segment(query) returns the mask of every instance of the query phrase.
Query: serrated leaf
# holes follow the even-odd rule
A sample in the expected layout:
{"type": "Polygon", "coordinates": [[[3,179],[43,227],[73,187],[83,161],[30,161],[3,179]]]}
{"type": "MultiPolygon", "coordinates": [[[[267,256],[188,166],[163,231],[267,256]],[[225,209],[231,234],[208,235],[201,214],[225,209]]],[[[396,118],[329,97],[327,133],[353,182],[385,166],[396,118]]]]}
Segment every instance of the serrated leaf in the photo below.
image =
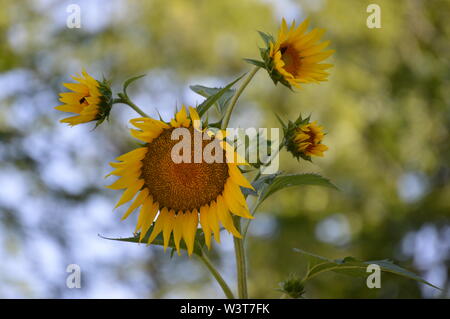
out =
{"type": "Polygon", "coordinates": [[[207,112],[209,108],[217,102],[226,92],[230,90],[232,86],[242,78],[246,73],[245,73],[239,77],[235,80],[230,83],[226,86],[218,91],[214,94],[209,96],[204,102],[197,106],[197,111],[199,114],[199,116],[201,116],[207,112]]]}
{"type": "Polygon", "coordinates": [[[241,188],[241,192],[242,191],[244,195],[251,196],[257,196],[262,193],[263,193],[266,187],[268,187],[274,178],[280,174],[282,173],[280,172],[272,174],[266,175],[265,175],[261,177],[257,180],[251,183],[254,188],[254,190],[249,189],[245,188],[241,188]]]}
{"type": "Polygon", "coordinates": [[[310,264],[306,275],[304,281],[306,281],[318,275],[329,271],[357,277],[367,277],[369,273],[367,273],[367,267],[372,264],[377,264],[383,272],[391,273],[410,279],[423,283],[439,290],[440,288],[426,281],[416,274],[399,266],[388,260],[361,261],[353,257],[347,257],[340,259],[333,260],[296,248],[293,250],[306,256],[310,264]]]}
{"type": "Polygon", "coordinates": [[[261,193],[258,204],[258,206],[266,199],[273,194],[285,188],[294,186],[307,185],[314,185],[338,189],[335,185],[334,185],[328,180],[317,174],[312,174],[301,174],[281,175],[277,176],[272,180],[270,184],[263,193],[261,193]]]}
{"type": "MultiPolygon", "coordinates": [[[[107,237],[100,235],[99,236],[104,239],[118,241],[135,243],[147,245],[146,244],[148,241],[150,235],[153,230],[154,223],[147,232],[142,241],[139,241],[140,233],[137,233],[134,237],[120,238],[113,238],[107,237]]],[[[201,256],[202,252],[201,247],[203,247],[205,243],[203,231],[200,229],[198,229],[196,234],[195,241],[194,249],[193,253],[201,256]]],[[[162,233],[160,233],[153,241],[151,245],[163,246],[164,244],[162,233]]],[[[172,236],[169,241],[168,248],[175,250],[175,243],[172,236]]],[[[180,243],[180,249],[187,250],[186,245],[183,240],[180,243]]]]}
{"type": "Polygon", "coordinates": [[[264,187],[269,185],[273,182],[275,178],[281,174],[281,172],[277,172],[277,173],[266,175],[265,175],[261,177],[256,181],[252,183],[252,186],[258,191],[262,190],[264,187]]]}

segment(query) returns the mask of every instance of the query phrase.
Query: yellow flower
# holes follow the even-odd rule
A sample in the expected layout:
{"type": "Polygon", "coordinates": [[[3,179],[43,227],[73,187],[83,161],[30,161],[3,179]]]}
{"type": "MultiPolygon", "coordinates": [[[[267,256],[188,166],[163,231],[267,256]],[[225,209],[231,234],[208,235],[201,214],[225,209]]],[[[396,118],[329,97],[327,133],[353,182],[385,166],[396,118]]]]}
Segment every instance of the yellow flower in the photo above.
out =
{"type": "Polygon", "coordinates": [[[318,125],[317,122],[310,122],[310,117],[303,119],[301,114],[295,122],[289,121],[285,124],[279,117],[279,120],[283,127],[284,135],[284,142],[288,151],[292,153],[292,155],[298,159],[300,157],[311,162],[311,156],[316,156],[323,157],[323,152],[329,149],[326,145],[322,144],[325,134],[323,131],[323,127],[318,125]]]}
{"type": "Polygon", "coordinates": [[[74,113],[78,115],[63,119],[59,122],[66,123],[72,126],[93,121],[97,121],[97,125],[104,121],[109,115],[111,109],[112,101],[111,96],[112,96],[109,84],[105,79],[101,82],[96,80],[85,71],[83,69],[82,75],[72,76],[73,79],[79,83],[64,83],[63,85],[73,92],[68,92],[60,93],[60,100],[63,104],[54,108],[60,111],[74,113]]]}
{"type": "Polygon", "coordinates": [[[293,142],[295,143],[296,151],[303,154],[307,156],[318,156],[323,157],[323,152],[329,149],[327,146],[321,143],[324,137],[323,128],[322,126],[317,125],[317,122],[313,122],[301,126],[296,129],[293,138],[293,142]]]}
{"type": "Polygon", "coordinates": [[[325,71],[334,65],[328,64],[320,63],[332,54],[335,50],[325,50],[331,42],[329,41],[318,43],[325,30],[315,28],[311,32],[306,32],[309,22],[308,18],[296,28],[295,20],[289,28],[288,27],[284,18],[276,42],[271,35],[260,32],[268,47],[260,50],[264,62],[248,60],[248,62],[264,67],[269,73],[275,83],[280,82],[290,88],[293,86],[299,88],[304,83],[318,83],[322,81],[326,81],[329,74],[325,71]]]}
{"type": "MultiPolygon", "coordinates": [[[[253,218],[249,212],[247,204],[240,187],[253,188],[240,171],[236,162],[232,163],[228,160],[220,162],[195,161],[176,163],[172,158],[172,150],[179,141],[171,138],[173,131],[177,128],[184,127],[190,132],[191,144],[195,144],[193,131],[202,132],[198,126],[200,119],[195,109],[190,107],[190,118],[184,106],[169,123],[150,118],[138,118],[130,121],[137,129],[131,129],[131,135],[147,144],[117,158],[121,162],[109,164],[116,169],[109,174],[121,177],[108,187],[112,189],[126,189],[116,207],[132,200],[122,219],[126,218],[136,209],[140,207],[135,233],[139,232],[141,242],[153,225],[147,244],[151,244],[162,231],[165,250],[172,238],[179,255],[181,238],[185,242],[189,256],[193,251],[198,222],[203,230],[206,245],[210,248],[212,234],[216,241],[220,243],[220,225],[237,237],[242,237],[235,227],[230,213],[246,218],[253,218]]],[[[218,143],[220,151],[228,159],[225,142],[216,138],[210,141],[202,139],[201,145],[202,153],[210,143],[218,143]]],[[[191,153],[191,159],[195,156],[191,153]]]]}

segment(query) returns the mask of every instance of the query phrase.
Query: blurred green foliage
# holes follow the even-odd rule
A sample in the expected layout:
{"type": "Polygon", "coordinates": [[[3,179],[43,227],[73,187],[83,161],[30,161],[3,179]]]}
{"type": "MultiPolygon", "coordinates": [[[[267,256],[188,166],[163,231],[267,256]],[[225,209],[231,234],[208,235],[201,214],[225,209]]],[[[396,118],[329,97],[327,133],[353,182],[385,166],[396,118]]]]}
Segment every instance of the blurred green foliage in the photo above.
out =
{"type": "MultiPolygon", "coordinates": [[[[295,16],[298,22],[309,15],[312,26],[328,29],[325,36],[336,51],[330,61],[335,64],[328,82],[318,85],[306,85],[303,90],[293,94],[283,86],[275,87],[266,73],[260,71],[240,101],[231,124],[279,127],[274,111],[285,119],[296,119],[299,111],[324,125],[328,133],[324,142],[330,149],[325,156],[310,163],[293,159],[286,153],[281,154],[281,169],[287,172],[317,172],[333,181],[342,191],[313,187],[298,187],[281,191],[264,203],[250,229],[248,245],[250,296],[258,298],[279,298],[278,283],[305,270],[305,259],[292,251],[296,247],[333,258],[351,255],[363,260],[390,258],[447,290],[441,293],[424,289],[415,282],[383,274],[381,289],[367,289],[364,280],[329,273],[306,284],[304,297],[311,298],[448,297],[450,274],[450,150],[449,143],[450,25],[447,21],[450,10],[449,0],[376,0],[382,10],[382,29],[366,28],[366,6],[374,1],[359,0],[287,1],[188,1],[184,0],[158,1],[79,1],[82,11],[82,29],[68,29],[65,25],[67,1],[12,1],[0,0],[0,79],[3,87],[0,93],[0,170],[18,172],[26,179],[26,198],[51,200],[58,204],[41,207],[38,226],[29,227],[16,206],[0,200],[0,222],[4,236],[0,248],[4,259],[25,250],[28,243],[20,235],[35,231],[57,242],[61,256],[69,253],[72,243],[66,215],[79,214],[96,228],[97,219],[70,208],[77,207],[97,195],[115,203],[116,195],[101,188],[109,160],[132,147],[134,142],[126,133],[125,118],[131,114],[117,107],[111,113],[111,123],[89,133],[89,129],[71,129],[83,133],[83,139],[75,149],[49,139],[45,141],[52,150],[64,150],[77,165],[86,185],[69,191],[50,182],[44,173],[49,156],[30,142],[34,135],[61,133],[60,114],[53,110],[63,81],[83,67],[99,78],[104,74],[118,88],[128,77],[147,73],[147,77],[130,87],[130,96],[135,95],[143,108],[155,115],[155,110],[172,112],[175,106],[193,98],[187,87],[194,84],[213,85],[225,83],[251,68],[241,58],[258,58],[258,45],[262,45],[256,30],[276,34],[282,15],[295,16]],[[86,139],[99,140],[92,160],[83,152],[86,139]],[[19,80],[3,80],[15,72],[26,72],[19,80]],[[239,122],[249,116],[251,121],[239,122]]],[[[212,290],[220,297],[219,289],[202,266],[180,267],[197,261],[183,257],[170,259],[157,248],[142,248],[142,257],[136,271],[147,275],[152,283],[144,297],[209,297],[212,290]]],[[[45,289],[32,287],[18,289],[18,296],[67,296],[55,278],[45,289]]],[[[107,226],[99,226],[97,231],[131,233],[133,221],[121,225],[118,213],[111,211],[107,226]]],[[[117,274],[112,280],[122,281],[130,290],[136,289],[120,256],[109,265],[117,274]]],[[[7,291],[32,284],[9,280],[8,269],[0,267],[0,296],[9,296],[7,291]]],[[[233,265],[229,252],[220,256],[217,244],[213,253],[214,261],[229,272],[233,265]]],[[[80,233],[81,237],[102,242],[94,233],[80,233]]],[[[109,249],[114,250],[119,243],[107,242],[109,249]]],[[[20,262],[32,262],[31,256],[20,262]]],[[[107,265],[97,264],[97,271],[107,265]]]]}

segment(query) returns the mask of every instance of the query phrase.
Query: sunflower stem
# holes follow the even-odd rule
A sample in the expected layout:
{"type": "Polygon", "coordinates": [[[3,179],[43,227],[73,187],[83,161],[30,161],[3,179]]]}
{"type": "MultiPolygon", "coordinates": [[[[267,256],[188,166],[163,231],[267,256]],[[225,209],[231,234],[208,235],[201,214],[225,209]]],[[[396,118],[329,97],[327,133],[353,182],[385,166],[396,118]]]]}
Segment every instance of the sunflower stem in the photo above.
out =
{"type": "MultiPolygon", "coordinates": [[[[251,222],[251,219],[249,219],[245,225],[242,233],[243,240],[245,240],[247,235],[248,230],[251,222]]],[[[256,212],[256,210],[258,207],[259,206],[257,202],[256,204],[251,211],[251,214],[253,217],[256,212]]]]}
{"type": "MultiPolygon", "coordinates": [[[[238,297],[241,299],[248,299],[247,284],[247,274],[245,254],[244,245],[243,239],[235,237],[233,237],[234,243],[235,254],[237,271],[238,291],[238,297]]],[[[232,113],[237,102],[240,96],[248,85],[257,72],[261,67],[255,66],[242,83],[232,98],[228,106],[221,125],[221,129],[227,129],[232,113]]],[[[235,226],[239,233],[241,232],[241,221],[239,216],[233,216],[233,219],[235,226]]]]}
{"type": "Polygon", "coordinates": [[[143,111],[126,96],[122,94],[120,94],[118,99],[114,99],[113,102],[113,104],[119,103],[121,104],[125,104],[129,106],[139,114],[144,117],[150,117],[143,111]]]}
{"type": "Polygon", "coordinates": [[[218,271],[214,266],[211,261],[207,256],[204,250],[202,248],[202,253],[201,255],[197,255],[199,258],[205,265],[211,273],[221,287],[224,293],[228,299],[235,299],[235,298],[230,288],[226,282],[218,271]]]}
{"type": "Polygon", "coordinates": [[[260,68],[259,66],[255,66],[245,79],[232,98],[224,116],[221,127],[221,129],[225,129],[227,128],[234,108],[240,96],[243,92],[254,76],[260,68]]]}
{"type": "MultiPolygon", "coordinates": [[[[243,238],[233,237],[236,261],[237,272],[238,290],[238,295],[240,299],[248,299],[247,282],[247,271],[244,244],[243,238]]],[[[235,226],[239,233],[241,232],[241,218],[238,216],[233,216],[235,226]]]]}
{"type": "MultiPolygon", "coordinates": [[[[269,165],[275,156],[277,156],[285,145],[285,142],[284,137],[278,148],[274,154],[271,154],[269,158],[263,166],[268,165],[269,165]]],[[[252,220],[253,219],[249,219],[245,225],[242,234],[244,240],[245,240],[250,224],[252,220]]],[[[254,216],[256,212],[257,209],[259,208],[260,202],[257,200],[251,212],[251,215],[254,216]]],[[[257,173],[252,182],[253,183],[258,180],[261,176],[261,168],[260,168],[257,173]]]]}

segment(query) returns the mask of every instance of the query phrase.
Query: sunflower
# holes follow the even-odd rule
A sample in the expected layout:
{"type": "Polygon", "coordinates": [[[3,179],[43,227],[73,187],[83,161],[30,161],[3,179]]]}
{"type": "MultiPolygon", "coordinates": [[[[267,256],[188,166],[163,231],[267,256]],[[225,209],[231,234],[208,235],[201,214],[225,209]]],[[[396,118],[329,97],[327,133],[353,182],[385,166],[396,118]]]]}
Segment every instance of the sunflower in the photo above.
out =
{"type": "Polygon", "coordinates": [[[312,122],[300,126],[295,129],[292,137],[291,146],[292,151],[302,156],[307,157],[316,156],[323,157],[323,152],[329,149],[328,147],[322,143],[325,134],[323,132],[323,127],[318,125],[317,122],[312,122]]]}
{"type": "Polygon", "coordinates": [[[325,71],[333,66],[332,64],[319,63],[333,54],[334,50],[325,50],[331,42],[329,41],[318,43],[325,30],[315,28],[311,32],[306,32],[309,22],[308,18],[296,28],[295,20],[289,29],[284,18],[276,42],[271,35],[261,33],[269,47],[266,50],[262,49],[261,54],[265,62],[265,66],[275,83],[279,81],[283,84],[289,87],[293,86],[299,88],[302,83],[317,83],[322,81],[326,81],[329,74],[325,71]]]}
{"type": "MultiPolygon", "coordinates": [[[[200,119],[195,109],[190,107],[190,118],[184,106],[169,123],[147,117],[134,119],[130,121],[137,129],[131,129],[131,135],[144,142],[144,146],[118,157],[117,162],[109,163],[115,170],[108,174],[121,177],[108,187],[112,189],[126,189],[116,207],[131,201],[133,201],[121,219],[127,218],[135,209],[140,208],[135,234],[139,232],[141,242],[153,224],[148,241],[149,245],[162,232],[165,251],[172,237],[179,255],[181,238],[185,242],[189,256],[193,252],[196,233],[199,222],[204,233],[206,245],[210,248],[212,235],[220,243],[220,224],[236,237],[242,237],[233,224],[232,214],[246,218],[254,218],[249,212],[247,204],[240,187],[254,189],[238,169],[239,162],[229,160],[226,142],[216,138],[210,141],[203,139],[201,143],[202,151],[210,147],[210,142],[221,146],[215,149],[228,159],[220,162],[195,161],[175,163],[172,157],[172,150],[178,141],[171,138],[173,130],[185,127],[190,133],[203,132],[199,125],[200,119]]],[[[195,134],[189,134],[193,144],[195,134]]],[[[191,153],[191,159],[195,156],[191,153]]]]}
{"type": "Polygon", "coordinates": [[[97,121],[97,125],[101,124],[109,115],[112,103],[111,92],[108,81],[104,80],[101,82],[96,80],[85,71],[83,69],[81,77],[79,74],[71,77],[79,83],[64,83],[63,85],[73,92],[68,92],[60,93],[60,100],[63,104],[54,108],[60,111],[74,113],[78,115],[63,119],[59,122],[66,123],[72,126],[93,121],[97,121]]]}

